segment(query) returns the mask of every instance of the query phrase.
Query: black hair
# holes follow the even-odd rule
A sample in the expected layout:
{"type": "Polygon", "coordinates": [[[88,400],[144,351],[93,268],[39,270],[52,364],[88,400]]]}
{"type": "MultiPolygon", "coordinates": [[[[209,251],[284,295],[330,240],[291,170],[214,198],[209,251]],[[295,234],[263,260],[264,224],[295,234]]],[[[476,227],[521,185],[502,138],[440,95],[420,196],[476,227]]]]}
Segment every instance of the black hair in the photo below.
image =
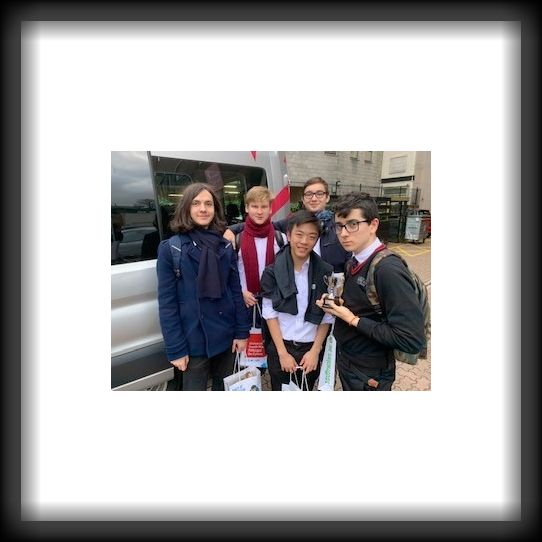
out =
{"type": "Polygon", "coordinates": [[[350,193],[343,195],[338,198],[333,206],[333,212],[338,216],[344,218],[349,215],[352,210],[359,208],[364,219],[370,222],[376,218],[379,218],[378,208],[375,200],[369,195],[365,193],[355,192],[350,192],[350,193]]]}
{"type": "Polygon", "coordinates": [[[315,214],[305,209],[302,209],[292,214],[288,219],[288,224],[287,229],[290,234],[294,227],[304,224],[309,223],[315,224],[317,228],[318,233],[319,237],[321,233],[320,221],[315,214]]]}

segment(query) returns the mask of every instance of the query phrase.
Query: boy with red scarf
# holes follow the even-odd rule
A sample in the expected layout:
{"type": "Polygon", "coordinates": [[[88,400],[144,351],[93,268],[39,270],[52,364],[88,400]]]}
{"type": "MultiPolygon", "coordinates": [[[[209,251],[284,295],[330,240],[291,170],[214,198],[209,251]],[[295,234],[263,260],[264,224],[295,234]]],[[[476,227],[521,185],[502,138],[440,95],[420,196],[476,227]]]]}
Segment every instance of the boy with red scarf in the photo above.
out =
{"type": "MultiPolygon", "coordinates": [[[[245,209],[247,213],[244,229],[239,235],[238,244],[239,248],[238,261],[238,267],[243,298],[248,311],[250,320],[255,322],[256,327],[261,328],[264,341],[268,341],[270,337],[265,321],[261,317],[262,302],[259,296],[260,290],[260,278],[265,268],[275,261],[275,255],[286,242],[286,235],[275,229],[271,221],[271,206],[273,199],[273,195],[266,187],[257,186],[250,189],[245,196],[245,209]],[[283,237],[279,247],[277,236],[283,237]]],[[[260,368],[260,373],[265,374],[265,368],[260,368]]]]}
{"type": "MultiPolygon", "coordinates": [[[[266,266],[274,262],[276,253],[281,249],[277,241],[274,227],[271,221],[271,212],[272,194],[266,187],[257,186],[250,189],[245,196],[245,208],[247,215],[244,229],[240,236],[238,260],[238,266],[243,296],[246,305],[249,309],[255,306],[258,301],[257,296],[260,291],[260,278],[266,266]]],[[[283,238],[282,244],[286,244],[286,236],[280,234],[283,238]]]]}

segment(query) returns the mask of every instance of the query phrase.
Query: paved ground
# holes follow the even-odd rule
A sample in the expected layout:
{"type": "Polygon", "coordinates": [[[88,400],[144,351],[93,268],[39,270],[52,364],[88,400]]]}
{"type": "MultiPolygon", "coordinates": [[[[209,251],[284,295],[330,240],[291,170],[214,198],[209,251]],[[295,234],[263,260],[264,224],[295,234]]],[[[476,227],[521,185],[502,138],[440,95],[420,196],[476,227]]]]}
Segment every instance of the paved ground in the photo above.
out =
{"type": "MultiPolygon", "coordinates": [[[[425,360],[419,359],[416,365],[411,365],[401,362],[397,362],[396,373],[396,380],[392,389],[394,391],[429,391],[431,388],[431,349],[429,345],[428,354],[428,358],[425,360]]],[[[388,247],[402,256],[407,262],[410,268],[417,273],[428,286],[429,298],[431,300],[431,239],[427,239],[424,243],[418,244],[414,244],[410,242],[400,243],[388,243],[388,247]]],[[[271,391],[269,374],[266,372],[262,379],[262,385],[263,391],[271,391]]],[[[342,391],[339,378],[337,376],[336,381],[335,391],[342,391]]]]}

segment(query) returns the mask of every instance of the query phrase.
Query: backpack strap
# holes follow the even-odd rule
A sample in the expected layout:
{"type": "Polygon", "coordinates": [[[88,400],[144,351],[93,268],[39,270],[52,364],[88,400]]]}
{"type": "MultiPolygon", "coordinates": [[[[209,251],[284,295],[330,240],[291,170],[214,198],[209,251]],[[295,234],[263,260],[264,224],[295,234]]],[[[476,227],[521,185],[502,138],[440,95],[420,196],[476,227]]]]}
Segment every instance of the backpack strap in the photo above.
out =
{"type": "Polygon", "coordinates": [[[379,314],[383,312],[381,307],[376,289],[374,277],[376,266],[381,260],[388,256],[393,255],[401,259],[408,271],[408,266],[404,259],[400,256],[386,247],[386,248],[377,252],[370,262],[366,279],[366,294],[375,311],[379,314]]]}
{"type": "Polygon", "coordinates": [[[277,244],[280,250],[284,245],[284,239],[281,231],[276,229],[274,231],[277,244]]]}
{"type": "Polygon", "coordinates": [[[180,235],[174,235],[168,239],[173,263],[173,267],[176,278],[180,279],[181,275],[180,262],[182,247],[181,249],[182,241],[180,235]]]}

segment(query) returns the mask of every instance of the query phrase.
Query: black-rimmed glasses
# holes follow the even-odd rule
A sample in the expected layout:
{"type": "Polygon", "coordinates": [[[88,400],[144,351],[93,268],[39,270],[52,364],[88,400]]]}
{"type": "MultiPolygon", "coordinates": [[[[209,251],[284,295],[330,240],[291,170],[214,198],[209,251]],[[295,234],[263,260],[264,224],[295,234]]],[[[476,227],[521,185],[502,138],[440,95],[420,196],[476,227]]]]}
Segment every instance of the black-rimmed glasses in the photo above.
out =
{"type": "Polygon", "coordinates": [[[340,235],[344,227],[348,233],[353,233],[358,231],[359,229],[359,224],[361,223],[368,222],[366,223],[372,222],[369,220],[350,220],[344,224],[336,223],[335,226],[336,231],[338,235],[340,235]]]}
{"type": "Polygon", "coordinates": [[[315,196],[319,199],[320,199],[324,198],[327,194],[327,192],[323,191],[318,191],[314,192],[310,191],[308,191],[303,194],[304,199],[310,200],[311,199],[315,196]]]}

